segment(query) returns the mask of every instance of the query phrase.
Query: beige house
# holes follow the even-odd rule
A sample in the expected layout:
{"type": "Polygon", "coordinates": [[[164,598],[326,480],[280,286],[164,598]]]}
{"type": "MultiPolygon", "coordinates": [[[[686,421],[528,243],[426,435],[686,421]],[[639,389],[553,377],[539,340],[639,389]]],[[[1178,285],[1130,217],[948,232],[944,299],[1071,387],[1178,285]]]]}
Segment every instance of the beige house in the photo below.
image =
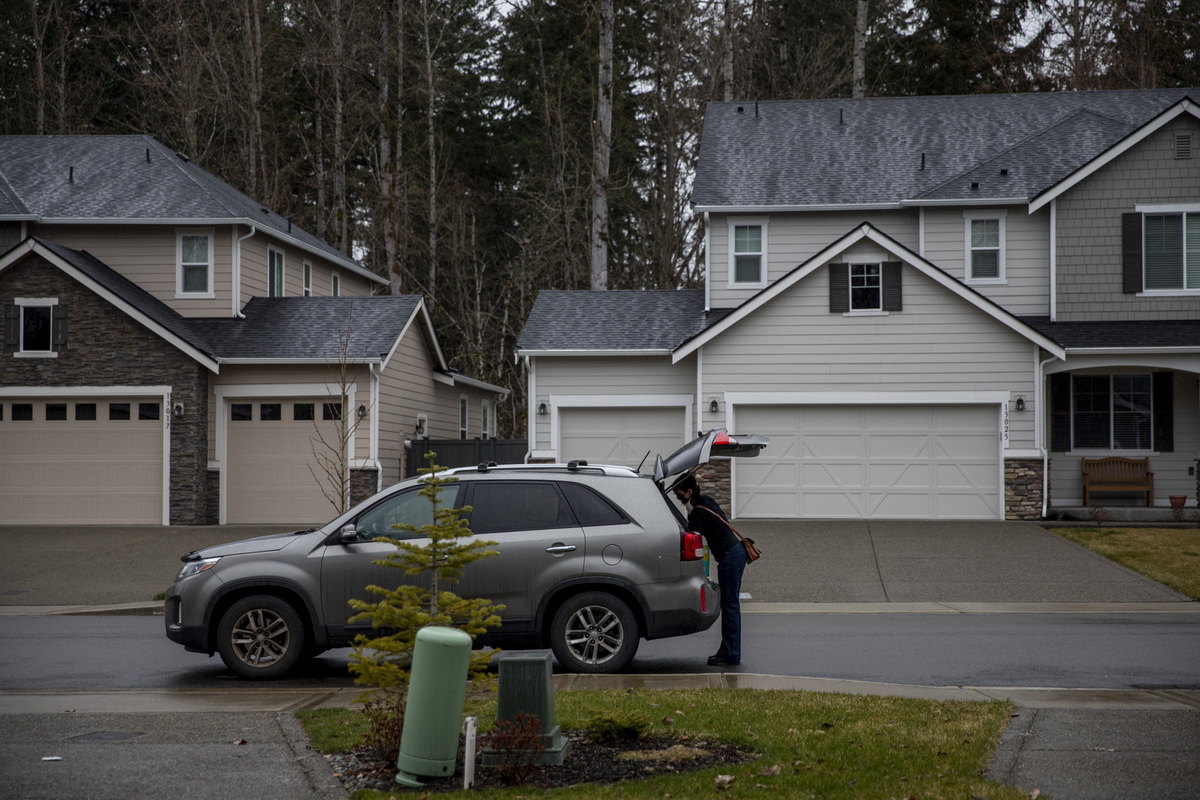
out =
{"type": "MultiPolygon", "coordinates": [[[[1181,494],[1196,506],[1200,422],[1200,90],[1169,90],[708,104],[692,200],[706,232],[704,288],[669,292],[542,292],[517,345],[529,366],[529,442],[533,459],[610,461],[634,466],[712,427],[768,435],[772,444],[757,458],[734,463],[708,479],[742,518],[965,519],[1037,518],[1083,502],[1081,460],[1114,456],[1148,460],[1155,505],[1181,494]]],[[[1105,493],[1089,503],[1146,504],[1146,492],[1105,493]]]]}
{"type": "Polygon", "coordinates": [[[0,355],[0,518],[7,524],[130,524],[323,523],[347,497],[358,500],[402,478],[405,444],[416,435],[450,438],[494,435],[495,408],[508,392],[450,369],[421,296],[375,296],[388,282],[146,136],[0,137],[0,303],[4,316],[4,349],[0,355]]]}

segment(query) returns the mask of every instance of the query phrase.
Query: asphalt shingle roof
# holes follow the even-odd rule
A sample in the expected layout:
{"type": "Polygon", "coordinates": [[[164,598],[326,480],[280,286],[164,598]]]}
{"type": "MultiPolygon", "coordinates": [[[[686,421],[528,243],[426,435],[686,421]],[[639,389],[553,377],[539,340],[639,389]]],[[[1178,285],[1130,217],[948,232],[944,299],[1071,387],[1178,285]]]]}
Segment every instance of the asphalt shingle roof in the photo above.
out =
{"type": "Polygon", "coordinates": [[[574,291],[544,290],[539,293],[517,344],[517,351],[606,350],[671,350],[728,314],[729,308],[704,313],[704,290],[648,290],[574,291]]]}
{"type": "Polygon", "coordinates": [[[1200,89],[1130,91],[708,103],[691,202],[700,208],[893,204],[907,200],[1029,199],[1057,183],[1184,98],[1200,101],[1200,89]]]}
{"type": "Polygon", "coordinates": [[[113,221],[118,220],[246,220],[257,226],[294,239],[303,246],[380,282],[378,277],[337,250],[174,152],[149,135],[89,136],[0,136],[0,218],[113,221]]]}
{"type": "Polygon", "coordinates": [[[1049,317],[1021,317],[1020,319],[1034,329],[1068,349],[1123,348],[1200,348],[1200,320],[1146,321],[1050,322],[1049,317]]]}
{"type": "Polygon", "coordinates": [[[266,361],[325,361],[336,364],[345,356],[349,361],[378,360],[387,355],[421,303],[420,295],[352,297],[254,297],[243,307],[244,318],[199,318],[183,316],[133,282],[88,253],[34,237],[37,242],[152,321],[206,355],[220,359],[260,359],[266,361]]]}

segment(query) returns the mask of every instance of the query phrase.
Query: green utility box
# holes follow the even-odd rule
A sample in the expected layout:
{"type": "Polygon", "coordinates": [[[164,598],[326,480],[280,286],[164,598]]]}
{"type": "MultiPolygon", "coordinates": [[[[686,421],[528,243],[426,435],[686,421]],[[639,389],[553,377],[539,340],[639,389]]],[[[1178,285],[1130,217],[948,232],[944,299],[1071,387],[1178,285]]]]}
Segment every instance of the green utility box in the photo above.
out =
{"type": "MultiPolygon", "coordinates": [[[[535,763],[539,765],[561,766],[569,750],[569,740],[562,735],[560,727],[556,722],[551,657],[549,652],[502,655],[499,660],[498,696],[497,720],[514,720],[519,713],[533,714],[537,716],[542,728],[540,739],[543,748],[535,763]]],[[[485,768],[501,764],[500,754],[488,747],[481,753],[481,763],[485,768]]]]}
{"type": "Polygon", "coordinates": [[[409,787],[422,787],[416,776],[443,778],[454,775],[456,764],[472,642],[469,634],[454,628],[431,626],[417,631],[398,760],[396,782],[409,787]]]}

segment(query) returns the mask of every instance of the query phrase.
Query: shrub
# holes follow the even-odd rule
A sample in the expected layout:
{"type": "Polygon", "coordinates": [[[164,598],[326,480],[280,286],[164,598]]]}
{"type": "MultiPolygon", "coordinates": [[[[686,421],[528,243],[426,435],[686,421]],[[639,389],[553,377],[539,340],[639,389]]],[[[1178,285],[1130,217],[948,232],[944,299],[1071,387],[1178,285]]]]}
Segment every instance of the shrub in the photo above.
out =
{"type": "Polygon", "coordinates": [[[539,756],[544,749],[541,739],[542,725],[537,715],[520,711],[514,718],[500,720],[495,728],[486,735],[486,746],[495,752],[498,760],[494,768],[500,780],[509,785],[522,785],[528,778],[535,767],[539,756]]]}
{"type": "Polygon", "coordinates": [[[596,715],[586,722],[586,731],[593,740],[599,743],[630,743],[636,741],[646,734],[650,726],[649,721],[641,715],[633,713],[625,713],[609,715],[596,715]]]}

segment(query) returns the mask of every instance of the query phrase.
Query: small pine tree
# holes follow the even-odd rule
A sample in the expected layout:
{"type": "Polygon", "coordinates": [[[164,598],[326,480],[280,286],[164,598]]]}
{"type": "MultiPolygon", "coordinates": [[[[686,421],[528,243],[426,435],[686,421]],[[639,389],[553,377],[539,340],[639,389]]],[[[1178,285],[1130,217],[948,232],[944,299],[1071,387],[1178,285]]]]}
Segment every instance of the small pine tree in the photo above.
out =
{"type": "MultiPolygon", "coordinates": [[[[391,629],[391,634],[373,637],[358,635],[351,656],[350,671],[355,674],[357,683],[382,689],[388,695],[399,696],[407,685],[417,632],[426,626],[437,625],[458,628],[474,638],[500,623],[498,612],[505,608],[482,598],[461,598],[442,586],[458,582],[467,564],[499,553],[490,549],[497,542],[473,539],[467,520],[460,518],[470,507],[457,509],[442,505],[441,487],[458,479],[438,474],[444,469],[434,464],[435,453],[426,455],[429,466],[420,470],[424,486],[419,493],[430,501],[433,513],[432,522],[419,528],[405,524],[396,526],[429,540],[425,547],[412,541],[381,537],[376,540],[389,542],[397,548],[374,564],[403,570],[406,576],[429,573],[430,589],[407,583],[392,589],[370,584],[366,590],[382,598],[376,604],[352,599],[349,604],[358,612],[349,621],[370,621],[373,628],[391,629]]],[[[472,651],[469,674],[477,680],[482,678],[493,653],[472,651]]]]}

